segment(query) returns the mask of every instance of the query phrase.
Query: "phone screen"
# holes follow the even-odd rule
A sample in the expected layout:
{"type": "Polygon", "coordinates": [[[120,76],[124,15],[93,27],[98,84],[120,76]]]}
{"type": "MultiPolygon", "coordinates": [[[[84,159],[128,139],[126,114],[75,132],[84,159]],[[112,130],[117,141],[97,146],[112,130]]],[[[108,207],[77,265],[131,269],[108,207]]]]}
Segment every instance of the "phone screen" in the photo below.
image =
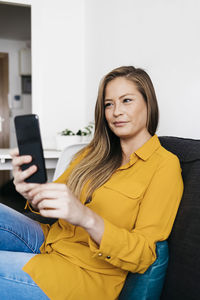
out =
{"type": "Polygon", "coordinates": [[[33,160],[29,163],[21,166],[22,170],[26,169],[32,165],[37,165],[37,172],[32,175],[26,179],[26,182],[39,183],[43,183],[47,181],[47,177],[46,172],[45,163],[41,138],[39,125],[39,121],[38,116],[34,114],[28,115],[23,115],[15,117],[15,127],[18,146],[20,155],[31,155],[33,160]]]}

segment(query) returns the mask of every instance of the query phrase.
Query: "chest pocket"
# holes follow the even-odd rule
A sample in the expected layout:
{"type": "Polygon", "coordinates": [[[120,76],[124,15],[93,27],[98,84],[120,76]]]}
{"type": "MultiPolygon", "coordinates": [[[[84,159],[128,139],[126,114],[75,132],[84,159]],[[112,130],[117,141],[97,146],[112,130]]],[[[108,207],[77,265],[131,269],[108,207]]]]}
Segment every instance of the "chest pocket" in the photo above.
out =
{"type": "Polygon", "coordinates": [[[107,189],[111,190],[116,193],[131,199],[136,200],[142,199],[145,192],[145,186],[140,183],[141,182],[136,182],[130,183],[130,181],[128,182],[124,181],[126,182],[118,182],[118,184],[114,184],[110,182],[105,183],[104,188],[107,189]]]}

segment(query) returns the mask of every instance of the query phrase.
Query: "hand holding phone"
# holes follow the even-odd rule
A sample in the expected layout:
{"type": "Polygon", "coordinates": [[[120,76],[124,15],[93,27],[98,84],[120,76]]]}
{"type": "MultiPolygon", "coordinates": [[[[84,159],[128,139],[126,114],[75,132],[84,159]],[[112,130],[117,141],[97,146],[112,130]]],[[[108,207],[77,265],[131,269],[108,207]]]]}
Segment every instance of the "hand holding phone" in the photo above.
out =
{"type": "Polygon", "coordinates": [[[46,183],[47,179],[44,156],[43,155],[43,150],[40,132],[38,115],[33,114],[29,114],[31,115],[26,115],[16,116],[14,121],[15,123],[15,127],[18,146],[20,155],[32,155],[32,160],[30,163],[21,165],[21,169],[24,170],[28,168],[33,165],[37,165],[37,171],[24,181],[31,183],[46,183]]]}

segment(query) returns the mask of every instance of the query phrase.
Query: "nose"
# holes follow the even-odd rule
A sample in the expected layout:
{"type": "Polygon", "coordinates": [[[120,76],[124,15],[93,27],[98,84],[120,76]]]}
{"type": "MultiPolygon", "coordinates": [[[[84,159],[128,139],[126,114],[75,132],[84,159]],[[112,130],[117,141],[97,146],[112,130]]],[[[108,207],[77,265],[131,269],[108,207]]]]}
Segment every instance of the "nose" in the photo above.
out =
{"type": "Polygon", "coordinates": [[[121,103],[115,103],[113,111],[113,115],[116,117],[122,114],[123,113],[122,110],[121,103]]]}

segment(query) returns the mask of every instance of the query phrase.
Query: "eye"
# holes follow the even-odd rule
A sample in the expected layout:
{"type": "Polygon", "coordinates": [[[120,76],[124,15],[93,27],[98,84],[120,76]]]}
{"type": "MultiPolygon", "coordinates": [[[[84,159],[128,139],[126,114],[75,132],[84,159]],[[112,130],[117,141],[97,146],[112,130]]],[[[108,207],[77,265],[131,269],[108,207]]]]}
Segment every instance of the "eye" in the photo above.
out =
{"type": "Polygon", "coordinates": [[[123,103],[127,103],[132,102],[132,99],[128,98],[124,98],[126,99],[123,99],[123,103]]]}
{"type": "Polygon", "coordinates": [[[113,104],[108,102],[104,104],[105,109],[107,107],[109,107],[113,104]]]}

